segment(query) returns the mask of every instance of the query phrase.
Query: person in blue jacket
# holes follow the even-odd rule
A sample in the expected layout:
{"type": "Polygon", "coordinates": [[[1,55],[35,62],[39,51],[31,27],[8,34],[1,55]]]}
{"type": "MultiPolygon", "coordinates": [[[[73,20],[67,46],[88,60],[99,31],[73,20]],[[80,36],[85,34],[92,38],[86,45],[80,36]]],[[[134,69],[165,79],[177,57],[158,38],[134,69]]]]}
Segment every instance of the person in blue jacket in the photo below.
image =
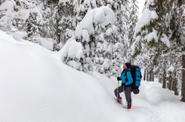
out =
{"type": "Polygon", "coordinates": [[[131,70],[131,65],[130,63],[127,63],[123,64],[123,70],[120,77],[117,77],[118,82],[120,79],[122,82],[121,86],[120,86],[114,90],[114,93],[117,98],[117,102],[121,104],[122,102],[122,96],[121,98],[120,93],[124,91],[125,92],[125,96],[127,103],[127,109],[131,109],[132,103],[131,95],[132,89],[131,84],[132,86],[133,80],[131,70]]]}

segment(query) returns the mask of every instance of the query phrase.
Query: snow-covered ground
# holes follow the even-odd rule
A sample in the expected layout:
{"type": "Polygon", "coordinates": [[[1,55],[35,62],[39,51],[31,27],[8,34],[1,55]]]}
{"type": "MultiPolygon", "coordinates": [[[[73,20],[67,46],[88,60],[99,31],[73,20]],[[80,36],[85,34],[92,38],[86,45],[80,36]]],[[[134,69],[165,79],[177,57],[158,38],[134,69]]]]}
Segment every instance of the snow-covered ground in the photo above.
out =
{"type": "MultiPolygon", "coordinates": [[[[172,92],[165,89],[162,89],[160,84],[155,82],[142,82],[141,91],[139,95],[133,95],[133,109],[128,111],[123,107],[115,102],[113,98],[113,91],[117,84],[116,79],[109,79],[104,76],[97,73],[87,74],[80,72],[61,63],[60,59],[56,54],[37,45],[24,41],[17,41],[15,40],[4,32],[0,31],[0,122],[185,122],[185,103],[180,102],[178,97],[173,95],[172,92]]],[[[124,106],[126,105],[124,100],[124,106]]]]}

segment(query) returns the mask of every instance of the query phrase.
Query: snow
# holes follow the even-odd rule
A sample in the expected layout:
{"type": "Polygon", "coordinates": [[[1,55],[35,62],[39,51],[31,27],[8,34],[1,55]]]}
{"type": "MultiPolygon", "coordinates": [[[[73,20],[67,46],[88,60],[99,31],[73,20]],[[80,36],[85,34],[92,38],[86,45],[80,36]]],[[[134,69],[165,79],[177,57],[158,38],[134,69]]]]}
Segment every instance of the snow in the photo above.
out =
{"type": "Polygon", "coordinates": [[[99,24],[104,26],[109,24],[113,24],[116,20],[113,10],[111,9],[107,6],[103,6],[94,10],[95,12],[95,14],[93,18],[94,20],[92,21],[96,24],[99,24]]]}
{"type": "Polygon", "coordinates": [[[169,36],[168,38],[164,33],[161,39],[161,40],[167,47],[171,47],[170,46],[169,36]]]}
{"type": "Polygon", "coordinates": [[[33,40],[35,40],[42,46],[49,50],[53,50],[54,43],[56,43],[56,41],[54,39],[50,38],[45,38],[37,36],[33,38],[35,39],[33,40]]]}
{"type": "Polygon", "coordinates": [[[0,18],[0,26],[8,26],[6,27],[10,26],[11,22],[11,18],[15,16],[14,9],[15,2],[12,0],[8,0],[4,2],[0,5],[0,9],[1,15],[6,15],[1,17],[0,18]]]}
{"type": "Polygon", "coordinates": [[[41,12],[42,11],[40,7],[39,7],[32,3],[34,2],[32,0],[31,2],[27,0],[19,0],[20,6],[16,6],[16,4],[14,0],[8,0],[4,2],[0,5],[1,18],[0,16],[0,26],[4,27],[5,28],[9,28],[13,29],[13,26],[12,25],[15,20],[23,21],[20,23],[25,23],[28,18],[31,12],[32,13],[36,13],[37,15],[37,19],[36,17],[37,21],[41,24],[42,22],[42,18],[43,20],[41,12]]]}
{"type": "Polygon", "coordinates": [[[138,21],[135,28],[135,34],[137,34],[142,28],[142,27],[147,25],[151,23],[150,22],[156,19],[158,19],[158,17],[157,13],[153,10],[149,10],[149,5],[155,4],[154,3],[154,1],[152,0],[148,0],[146,4],[147,4],[143,11],[141,16],[138,21]]]}
{"type": "MultiPolygon", "coordinates": [[[[73,5],[74,3],[75,7],[74,9],[78,11],[79,13],[79,11],[83,11],[88,8],[89,9],[96,8],[97,7],[96,2],[96,0],[82,0],[84,1],[80,0],[73,0],[73,5]]],[[[60,0],[61,2],[64,0],[60,0]]]]}
{"type": "Polygon", "coordinates": [[[15,4],[15,2],[11,0],[8,0],[4,2],[1,4],[0,10],[3,11],[8,12],[8,14],[11,14],[12,11],[14,11],[13,8],[15,4]]]}
{"type": "Polygon", "coordinates": [[[70,0],[59,0],[58,4],[60,4],[64,3],[65,5],[66,2],[70,2],[70,0]]]}
{"type": "Polygon", "coordinates": [[[139,15],[137,16],[140,17],[142,13],[144,6],[144,4],[146,0],[137,0],[139,11],[138,9],[139,13],[138,11],[139,15]]]}
{"type": "Polygon", "coordinates": [[[63,121],[67,122],[71,122],[75,121],[80,122],[86,121],[93,122],[98,120],[101,121],[112,120],[105,116],[110,112],[105,112],[109,109],[108,105],[104,105],[105,101],[104,99],[104,103],[101,99],[103,97],[108,97],[106,94],[98,84],[98,83],[94,81],[92,77],[68,67],[60,62],[51,52],[37,45],[31,43],[25,42],[18,42],[4,33],[0,31],[0,56],[1,54],[0,72],[0,121],[15,122],[38,122],[45,121],[52,122],[52,121],[56,122],[63,121]],[[98,111],[96,110],[101,109],[98,111]]]}
{"type": "MultiPolygon", "coordinates": [[[[48,50],[38,45],[23,40],[21,41],[17,41],[12,37],[8,35],[4,32],[0,31],[0,85],[0,121],[3,122],[75,122],[138,122],[184,122],[185,118],[185,104],[179,101],[181,99],[177,96],[174,96],[171,91],[161,88],[161,84],[154,82],[148,82],[142,81],[139,95],[132,95],[133,99],[133,109],[127,110],[113,100],[113,90],[118,86],[115,78],[109,79],[103,75],[96,73],[86,74],[69,67],[62,63],[55,53],[48,50]]],[[[123,101],[123,107],[127,104],[123,101]]],[[[124,94],[122,94],[123,98],[124,101],[124,94]]]]}
{"type": "Polygon", "coordinates": [[[106,30],[106,35],[109,36],[113,33],[113,29],[112,28],[108,28],[110,29],[106,30]]]}
{"type": "Polygon", "coordinates": [[[79,62],[80,58],[84,57],[83,56],[83,48],[81,43],[76,41],[76,40],[72,38],[70,39],[69,39],[63,47],[58,53],[58,58],[59,56],[64,63],[67,57],[68,58],[67,61],[68,61],[67,64],[72,67],[76,69],[79,69],[80,71],[81,63],[79,62]],[[70,59],[74,59],[75,60],[70,60],[70,59]],[[78,62],[77,60],[78,58],[78,62]]]}
{"type": "Polygon", "coordinates": [[[68,40],[61,50],[60,49],[59,53],[62,59],[62,61],[65,57],[78,58],[82,57],[83,52],[83,48],[81,43],[80,42],[76,42],[76,40],[72,38],[69,40],[68,40]]]}
{"type": "MultiPolygon", "coordinates": [[[[174,96],[172,91],[170,91],[166,89],[161,89],[162,85],[157,82],[148,82],[142,81],[139,95],[132,95],[133,99],[133,104],[134,109],[130,111],[121,111],[124,113],[120,116],[124,116],[124,118],[127,118],[125,122],[131,122],[135,121],[139,122],[143,122],[147,121],[154,122],[158,121],[159,122],[175,122],[173,121],[180,122],[184,122],[185,118],[183,114],[185,113],[184,108],[185,110],[185,104],[179,101],[180,98],[178,96],[174,96]]],[[[109,79],[97,73],[93,73],[93,77],[98,80],[101,85],[106,91],[110,95],[112,95],[112,91],[114,90],[114,85],[116,88],[116,84],[111,81],[115,81],[115,78],[109,79]]],[[[123,100],[125,99],[123,94],[122,93],[123,100]]],[[[126,100],[122,102],[125,104],[126,100]]]]}
{"type": "MultiPolygon", "coordinates": [[[[97,25],[101,25],[103,26],[114,23],[116,20],[114,13],[108,6],[101,6],[103,7],[96,8],[88,11],[84,18],[83,19],[77,26],[76,30],[75,31],[75,36],[79,39],[84,36],[83,35],[82,33],[85,29],[88,33],[88,35],[94,34],[94,29],[95,29],[93,25],[93,24],[97,25]]],[[[87,37],[87,34],[86,35],[87,37]]]]}
{"type": "MultiPolygon", "coordinates": [[[[103,27],[106,25],[113,24],[116,20],[114,13],[108,6],[102,6],[102,7],[91,9],[89,9],[85,16],[82,20],[77,26],[74,36],[71,37],[73,38],[70,38],[61,50],[60,52],[59,50],[59,54],[62,60],[63,61],[67,64],[75,68],[76,66],[77,68],[75,69],[83,69],[82,65],[80,68],[81,63],[84,63],[84,60],[88,62],[88,61],[91,62],[91,60],[86,58],[85,60],[85,57],[87,57],[83,54],[87,53],[88,54],[90,50],[89,43],[88,43],[90,40],[90,36],[94,34],[96,28],[97,29],[99,27],[103,27]],[[83,43],[83,47],[82,45],[83,43]],[[72,61],[73,60],[75,61],[72,61]]],[[[110,26],[113,28],[106,33],[109,34],[116,30],[115,26],[110,26]]],[[[91,44],[94,43],[93,41],[91,44]]],[[[102,36],[103,38],[103,33],[102,36]]],[[[107,50],[107,47],[106,48],[107,50]]]]}
{"type": "Polygon", "coordinates": [[[158,41],[157,31],[155,30],[153,30],[153,31],[145,36],[144,39],[148,41],[146,42],[149,42],[153,40],[154,39],[156,41],[158,41]]]}
{"type": "Polygon", "coordinates": [[[19,31],[15,30],[14,32],[9,32],[9,34],[11,34],[14,39],[18,41],[23,41],[23,37],[24,39],[27,35],[27,33],[23,31],[19,31]]]}
{"type": "Polygon", "coordinates": [[[167,71],[172,72],[176,71],[175,70],[174,66],[170,66],[167,71]]]}
{"type": "Polygon", "coordinates": [[[15,15],[16,18],[19,18],[24,20],[25,22],[26,20],[29,16],[30,12],[30,10],[26,9],[20,9],[15,15]]]}
{"type": "MultiPolygon", "coordinates": [[[[53,50],[54,43],[56,43],[56,41],[50,38],[45,38],[38,36],[36,36],[32,39],[35,41],[40,45],[49,50],[53,50]]],[[[17,41],[24,41],[24,39],[27,35],[28,34],[24,31],[18,31],[17,29],[14,31],[8,32],[8,34],[12,35],[13,38],[17,41]]]]}
{"type": "Polygon", "coordinates": [[[89,42],[90,40],[89,35],[87,30],[82,30],[81,34],[82,32],[82,38],[83,36],[82,41],[83,42],[89,42]]]}
{"type": "Polygon", "coordinates": [[[108,59],[104,59],[104,63],[102,64],[105,69],[108,69],[110,65],[110,61],[108,59]]]}

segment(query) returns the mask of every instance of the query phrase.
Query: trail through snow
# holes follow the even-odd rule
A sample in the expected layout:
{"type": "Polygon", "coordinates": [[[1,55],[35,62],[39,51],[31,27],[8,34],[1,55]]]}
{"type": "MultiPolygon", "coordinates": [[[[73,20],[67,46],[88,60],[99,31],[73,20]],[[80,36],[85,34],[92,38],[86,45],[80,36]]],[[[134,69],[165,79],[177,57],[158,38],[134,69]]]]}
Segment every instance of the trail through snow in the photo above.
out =
{"type": "MultiPolygon", "coordinates": [[[[67,66],[60,61],[57,54],[47,50],[35,44],[24,41],[17,41],[4,32],[0,31],[0,122],[185,122],[185,104],[179,101],[180,97],[174,96],[172,92],[165,89],[162,89],[160,84],[155,82],[146,82],[142,81],[141,91],[139,95],[133,95],[133,109],[128,111],[114,101],[113,90],[117,87],[117,83],[114,78],[110,79],[97,73],[85,74],[67,66]]],[[[126,104],[125,100],[123,106],[127,105],[126,104]]],[[[123,98],[124,94],[122,94],[123,98]]]]}
{"type": "MultiPolygon", "coordinates": [[[[162,85],[157,82],[150,82],[142,81],[142,85],[140,89],[140,93],[141,94],[137,95],[132,94],[133,102],[133,109],[128,111],[122,111],[123,116],[125,117],[132,118],[130,122],[143,122],[147,121],[154,122],[181,122],[185,121],[185,116],[184,118],[185,110],[185,104],[181,102],[180,101],[180,97],[173,95],[173,92],[170,91],[166,89],[162,89],[162,85]]],[[[107,78],[104,76],[94,72],[93,76],[101,85],[110,96],[113,96],[112,90],[113,92],[114,88],[118,86],[119,85],[112,82],[116,80],[107,78]]],[[[123,107],[126,106],[126,101],[123,101],[123,107]]],[[[123,100],[125,100],[124,93],[122,94],[123,100]]],[[[120,107],[120,105],[117,106],[120,107]]]]}

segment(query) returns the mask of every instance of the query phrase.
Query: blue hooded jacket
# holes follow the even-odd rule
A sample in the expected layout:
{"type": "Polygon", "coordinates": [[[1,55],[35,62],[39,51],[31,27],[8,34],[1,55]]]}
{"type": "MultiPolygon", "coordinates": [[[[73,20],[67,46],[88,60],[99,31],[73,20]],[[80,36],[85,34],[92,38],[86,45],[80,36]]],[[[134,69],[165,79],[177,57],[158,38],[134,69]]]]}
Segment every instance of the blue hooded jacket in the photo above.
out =
{"type": "Polygon", "coordinates": [[[125,84],[123,85],[128,86],[132,84],[133,82],[133,80],[131,72],[131,68],[126,68],[128,69],[123,70],[121,74],[120,79],[122,80],[122,84],[125,84]]]}

